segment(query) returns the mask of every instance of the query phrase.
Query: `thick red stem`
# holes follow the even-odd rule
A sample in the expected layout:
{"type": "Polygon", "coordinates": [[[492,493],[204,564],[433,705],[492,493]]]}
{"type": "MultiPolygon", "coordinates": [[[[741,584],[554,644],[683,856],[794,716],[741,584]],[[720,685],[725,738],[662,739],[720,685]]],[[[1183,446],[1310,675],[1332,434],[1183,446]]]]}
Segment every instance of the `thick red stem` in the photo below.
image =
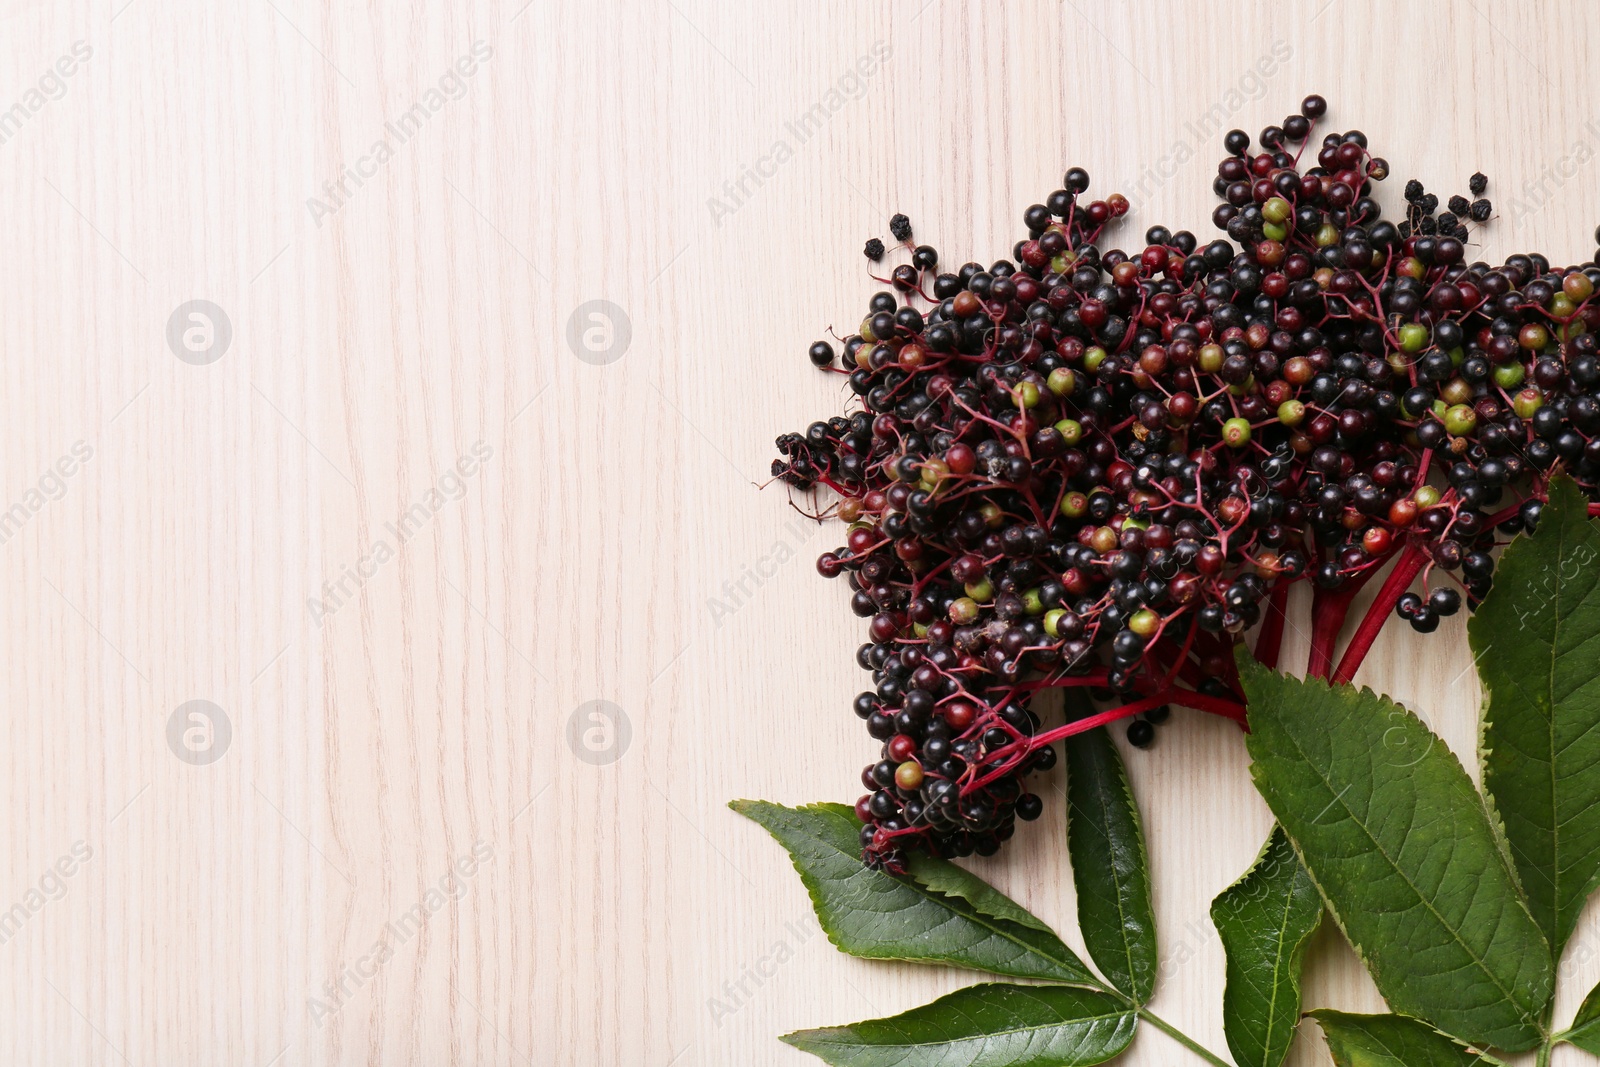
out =
{"type": "Polygon", "coordinates": [[[1286,620],[1286,601],[1290,586],[1287,582],[1280,580],[1274,584],[1268,602],[1266,615],[1255,649],[1255,658],[1268,668],[1275,669],[1279,659],[1286,620]]]}
{"type": "Polygon", "coordinates": [[[1347,683],[1353,677],[1384,625],[1390,617],[1395,604],[1426,564],[1428,558],[1425,552],[1413,544],[1408,544],[1403,551],[1358,627],[1330,680],[1335,684],[1347,683]]]}
{"type": "Polygon", "coordinates": [[[1308,659],[1307,677],[1326,679],[1332,669],[1338,636],[1346,619],[1350,605],[1363,587],[1382,568],[1382,559],[1369,568],[1347,580],[1337,590],[1328,590],[1318,587],[1313,595],[1311,647],[1308,659]]]}
{"type": "Polygon", "coordinates": [[[1338,634],[1345,620],[1352,595],[1344,589],[1330,590],[1319,588],[1314,593],[1312,607],[1312,627],[1306,675],[1310,678],[1326,678],[1332,667],[1333,654],[1338,634]]]}

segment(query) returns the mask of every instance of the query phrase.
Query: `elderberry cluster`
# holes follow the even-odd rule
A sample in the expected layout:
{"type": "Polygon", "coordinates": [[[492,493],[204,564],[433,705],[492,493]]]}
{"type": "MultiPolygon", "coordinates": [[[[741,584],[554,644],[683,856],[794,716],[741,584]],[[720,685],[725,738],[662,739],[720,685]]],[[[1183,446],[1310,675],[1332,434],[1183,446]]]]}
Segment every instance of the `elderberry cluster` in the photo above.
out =
{"type": "MultiPolygon", "coordinates": [[[[773,473],[797,490],[831,490],[829,513],[849,524],[844,545],[818,558],[824,577],[848,576],[854,613],[871,621],[857,660],[875,682],[853,705],[882,752],[861,776],[867,792],[857,804],[865,862],[898,871],[908,847],[943,855],[990,854],[1043,807],[1022,776],[1055,764],[1052,741],[1113,718],[1128,718],[1128,740],[1146,746],[1173,704],[1243,719],[1231,649],[1258,624],[1257,655],[1276,657],[1287,587],[1305,578],[1316,588],[1313,670],[1328,674],[1332,641],[1355,589],[1399,556],[1370,619],[1397,613],[1422,633],[1488,591],[1496,539],[1536,523],[1546,478],[1559,465],[1592,493],[1600,479],[1599,267],[1554,268],[1540,255],[1513,255],[1497,266],[1466,260],[1471,228],[1492,215],[1481,173],[1439,213],[1437,197],[1409,182],[1405,220],[1391,223],[1371,194],[1390,169],[1357,130],[1309,140],[1327,105],[1314,95],[1280,125],[1225,136],[1213,223],[1228,236],[1203,245],[1191,232],[1151,226],[1139,253],[1100,249],[1104,228],[1129,210],[1122,195],[1088,200],[1089,174],[1078,168],[1022,217],[1028,231],[1007,259],[941,271],[938,251],[915,243],[905,215],[890,220],[894,248],[905,253],[854,333],[810,346],[813,364],[845,375],[860,408],[779,437],[773,473]],[[1050,688],[1074,688],[1114,707],[1045,730],[1033,698],[1050,688]],[[1406,589],[1420,571],[1424,592],[1406,589]]],[[[1376,627],[1364,624],[1346,657],[1362,655],[1376,627]]],[[[877,237],[864,250],[875,263],[888,253],[877,237]]]]}

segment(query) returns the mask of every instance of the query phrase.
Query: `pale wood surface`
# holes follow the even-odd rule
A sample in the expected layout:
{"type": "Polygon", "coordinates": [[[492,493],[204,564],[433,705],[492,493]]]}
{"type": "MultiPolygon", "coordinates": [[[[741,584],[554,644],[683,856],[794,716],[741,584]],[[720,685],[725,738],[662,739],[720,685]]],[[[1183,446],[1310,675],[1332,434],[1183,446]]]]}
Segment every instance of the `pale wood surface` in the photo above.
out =
{"type": "MultiPolygon", "coordinates": [[[[850,960],[830,949],[776,844],[724,808],[729,798],[852,799],[870,746],[847,704],[864,680],[851,658],[861,628],[809,562],[837,536],[798,524],[781,491],[757,492],[774,435],[837,408],[841,391],[803,358],[827,324],[854,322],[872,290],[857,249],[899,209],[953,262],[1006,253],[1023,212],[1075,162],[1136,203],[1126,242],[1157,220],[1208,235],[1218,132],[1193,129],[1215,105],[1252,133],[1318,90],[1395,165],[1449,192],[1482,167],[1500,212],[1487,252],[1540,247],[1557,260],[1588,256],[1600,181],[1592,108],[1591,8],[1577,3],[984,4],[579,3],[386,5],[5,0],[0,6],[0,104],[10,106],[82,40],[93,53],[0,147],[2,507],[41,505],[1,548],[5,791],[0,912],[22,902],[28,920],[0,948],[0,1061],[16,1064],[677,1064],[805,1063],[776,1034],[913,1007],[971,976],[850,960]],[[328,218],[307,208],[478,41],[493,52],[328,218]],[[178,361],[164,339],[172,310],[196,297],[222,305],[234,329],[229,351],[207,367],[178,361]],[[225,709],[233,739],[220,761],[193,767],[168,750],[168,716],[196,697],[225,709]],[[627,309],[632,344],[607,366],[579,361],[565,340],[573,309],[600,298],[627,309]],[[597,698],[624,709],[632,740],[614,764],[584,763],[567,744],[569,715],[597,698]],[[493,856],[409,937],[388,931],[477,843],[493,856]],[[53,502],[27,495],[78,440],[94,451],[53,502]],[[362,561],[416,503],[431,517],[376,569],[362,561]],[[27,895],[78,842],[92,854],[48,903],[27,895]],[[880,41],[892,50],[846,101],[826,95],[880,41]],[[426,494],[478,442],[491,456],[434,502],[426,494]],[[343,1009],[325,1016],[308,1003],[348,967],[343,1009]],[[344,578],[343,606],[319,620],[306,604],[344,578]],[[787,124],[822,103],[828,119],[804,141],[787,124]],[[1277,43],[1293,54],[1259,81],[1251,70],[1277,43]]],[[[1268,825],[1233,727],[1188,715],[1130,763],[1152,838],[1166,965],[1155,1008],[1219,1050],[1222,960],[1206,906],[1252,859],[1268,825]]],[[[1423,710],[1459,753],[1471,756],[1477,695],[1459,617],[1429,641],[1386,637],[1363,677],[1423,710]]],[[[1072,927],[1057,779],[1045,817],[981,870],[1048,919],[1072,927]]],[[[1374,1010],[1380,1001],[1348,950],[1326,929],[1312,954],[1307,1004],[1374,1010]]],[[[1572,949],[1558,1021],[1600,974],[1592,921],[1572,949]]],[[[1152,1030],[1123,1063],[1193,1062],[1152,1030]]],[[[1328,1062],[1313,1036],[1292,1062],[1328,1062]]]]}

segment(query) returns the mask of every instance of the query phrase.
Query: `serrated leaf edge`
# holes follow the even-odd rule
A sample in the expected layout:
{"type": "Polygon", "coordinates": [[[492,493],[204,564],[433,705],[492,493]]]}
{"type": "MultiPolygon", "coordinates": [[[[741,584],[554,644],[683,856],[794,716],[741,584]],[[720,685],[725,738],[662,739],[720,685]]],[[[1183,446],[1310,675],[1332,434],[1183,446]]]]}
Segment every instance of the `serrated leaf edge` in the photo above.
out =
{"type": "MultiPolygon", "coordinates": [[[[1435,1034],[1445,1038],[1465,1051],[1478,1057],[1478,1062],[1497,1067],[1509,1067],[1503,1061],[1492,1055],[1489,1051],[1439,1029],[1424,1019],[1403,1012],[1393,1011],[1386,1013],[1362,1013],[1348,1012],[1331,1008],[1319,1008],[1303,1013],[1305,1017],[1314,1018],[1321,1029],[1323,1016],[1334,1016],[1362,1018],[1381,1017],[1385,1014],[1409,1020],[1416,1023],[1435,1034]]],[[[1322,1029],[1326,1037],[1326,1028],[1322,1029]]]]}
{"type": "MultiPolygon", "coordinates": [[[[1290,973],[1288,980],[1297,1005],[1303,1002],[1301,972],[1304,956],[1311,939],[1322,924],[1322,913],[1319,909],[1319,914],[1308,930],[1291,946],[1289,958],[1290,973]]],[[[1274,834],[1282,827],[1275,822],[1273,832],[1269,833],[1249,869],[1214,898],[1208,912],[1221,937],[1221,927],[1217,919],[1217,910],[1224,897],[1244,884],[1257,872],[1270,850],[1274,834]]],[[[1318,894],[1319,901],[1326,902],[1287,831],[1283,830],[1285,839],[1295,853],[1297,863],[1307,874],[1318,894]]],[[[1278,943],[1282,943],[1290,906],[1286,903],[1278,928],[1278,943]]],[[[1292,1046],[1298,1027],[1298,1017],[1291,1029],[1289,1044],[1285,1046],[1285,1057],[1292,1046]]],[[[1276,1007],[1277,987],[1274,983],[1273,1000],[1268,1007],[1276,1007]]]]}
{"type": "MultiPolygon", "coordinates": [[[[995,918],[979,910],[974,922],[1031,954],[1049,961],[1068,971],[1083,970],[1087,977],[1079,980],[1062,978],[1050,979],[1045,983],[1103,992],[1081,961],[1073,960],[1063,961],[1021,941],[1009,933],[981,920],[995,918]]],[[[818,924],[828,941],[840,952],[856,958],[893,961],[970,970],[980,973],[1000,973],[981,970],[962,961],[951,961],[891,954],[867,955],[846,948],[818,918],[818,924]]],[[[765,804],[793,811],[802,811],[824,809],[850,810],[847,805],[828,802],[820,802],[789,808],[776,802],[756,800],[735,800],[729,802],[729,808],[749,819],[776,840],[776,835],[743,810],[743,805],[765,804]]],[[[812,903],[814,916],[820,911],[821,895],[812,886],[791,852],[785,847],[785,851],[812,903]]],[[[908,878],[901,878],[900,882],[936,904],[953,898],[927,888],[908,878]]],[[[1044,929],[1049,934],[1061,940],[1053,930],[1044,929]]],[[[843,855],[851,854],[835,849],[843,855]]]]}
{"type": "MultiPolygon", "coordinates": [[[[1049,1024],[989,1031],[962,1038],[873,1046],[856,1043],[836,1042],[837,1046],[854,1048],[869,1047],[917,1048],[985,1038],[1030,1033],[1055,1025],[1086,1024],[1110,1020],[1125,1019],[1132,1023],[1136,1031],[1140,1018],[1136,1005],[1129,1004],[1115,1012],[1062,1020],[1049,1024]]],[[[817,1036],[849,1030],[868,1023],[884,1022],[923,1008],[932,1006],[949,997],[974,990],[1049,988],[1067,983],[1052,983],[1035,986],[1013,983],[979,983],[974,985],[962,987],[926,1003],[890,1016],[882,1016],[834,1026],[797,1030],[780,1036],[779,1040],[803,1051],[811,1052],[794,1039],[799,1038],[815,1040],[817,1036]]],[[[1116,993],[1091,988],[1086,990],[1107,997],[1116,997],[1116,993]]],[[[1133,1035],[1129,1035],[1129,1045],[1133,1035]]]]}
{"type": "MultiPolygon", "coordinates": [[[[1480,784],[1479,792],[1488,813],[1496,842],[1500,849],[1519,893],[1527,898],[1501,813],[1490,789],[1488,760],[1494,751],[1488,740],[1489,711],[1494,688],[1481,672],[1477,670],[1482,696],[1480,706],[1477,750],[1480,784]]],[[[1547,485],[1547,499],[1557,492],[1572,494],[1577,504],[1585,509],[1584,518],[1587,523],[1587,498],[1569,476],[1559,476],[1551,479],[1547,485]]],[[[1586,903],[1600,885],[1600,867],[1584,884],[1576,911],[1581,914],[1586,903]]],[[[1482,655],[1475,647],[1477,628],[1473,625],[1479,616],[1475,613],[1467,625],[1469,649],[1473,654],[1475,669],[1482,655]]],[[[1554,965],[1558,963],[1575,929],[1559,944],[1547,941],[1554,965]]],[[[1519,532],[1503,551],[1502,558],[1518,543],[1538,535],[1519,532]]]]}
{"type": "MultiPolygon", "coordinates": [[[[1145,899],[1152,917],[1154,916],[1153,877],[1143,826],[1143,818],[1120,752],[1108,730],[1104,726],[1095,728],[1103,733],[1115,764],[1117,782],[1133,816],[1135,836],[1145,875],[1145,899]]],[[[1155,975],[1151,975],[1150,989],[1141,993],[1136,989],[1117,989],[1142,1008],[1154,993],[1155,975]]],[[[1124,934],[1122,940],[1124,953],[1127,957],[1130,974],[1136,973],[1130,942],[1124,934]]],[[[1127,927],[1122,895],[1119,891],[1116,895],[1118,913],[1123,919],[1120,928],[1125,932],[1127,927]]],[[[1070,836],[1074,805],[1069,801],[1067,808],[1068,832],[1070,836]]],[[[1159,945],[1154,943],[1152,947],[1159,962],[1159,945]]],[[[1151,927],[1152,940],[1156,937],[1153,921],[1151,927]]],[[[1071,783],[1069,771],[1068,791],[1070,796],[1071,783]]],[[[1087,737],[1094,730],[1081,735],[1087,737]]],[[[1066,742],[1069,746],[1075,738],[1066,742]]]]}
{"type": "MultiPolygon", "coordinates": [[[[1365,949],[1352,937],[1338,908],[1331,899],[1309,863],[1305,859],[1303,849],[1286,827],[1284,832],[1294,847],[1297,855],[1323,900],[1327,911],[1347,943],[1355,953],[1370,976],[1372,973],[1372,965],[1365,949]]],[[[1421,718],[1403,704],[1386,695],[1377,693],[1367,686],[1361,686],[1358,691],[1354,686],[1346,685],[1341,687],[1355,692],[1359,695],[1364,694],[1389,703],[1407,712],[1432,736],[1433,732],[1421,718]]],[[[1251,776],[1259,791],[1265,798],[1265,791],[1262,787],[1261,776],[1257,770],[1257,762],[1252,758],[1251,776]]],[[[1331,692],[1336,688],[1324,679],[1316,678],[1292,679],[1298,682],[1316,682],[1331,692]]],[[[1544,1029],[1539,1020],[1525,1013],[1520,1013],[1524,1021],[1530,1024],[1538,1031],[1542,1033],[1544,1029]]],[[[1543,941],[1543,933],[1539,928],[1537,922],[1532,920],[1531,911],[1528,918],[1543,941]]],[[[1516,876],[1513,869],[1510,876],[1520,895],[1520,883],[1516,882],[1516,876]]],[[[1448,752],[1450,751],[1437,736],[1433,735],[1435,740],[1448,752]]],[[[1523,907],[1524,912],[1528,912],[1526,905],[1519,898],[1517,903],[1523,907]]],[[[1282,672],[1268,671],[1283,677],[1291,677],[1282,672]]],[[[1481,801],[1483,794],[1480,790],[1474,789],[1481,801]]],[[[1502,865],[1507,862],[1503,854],[1501,854],[1502,865]]],[[[1407,1014],[1395,1010],[1394,1014],[1407,1014]]],[[[1553,1002],[1553,982],[1551,999],[1553,1002]]],[[[1263,666],[1261,670],[1269,670],[1263,666]]],[[[1418,897],[1422,897],[1419,890],[1418,897]]],[[[1548,953],[1548,944],[1545,949],[1548,953]]]]}

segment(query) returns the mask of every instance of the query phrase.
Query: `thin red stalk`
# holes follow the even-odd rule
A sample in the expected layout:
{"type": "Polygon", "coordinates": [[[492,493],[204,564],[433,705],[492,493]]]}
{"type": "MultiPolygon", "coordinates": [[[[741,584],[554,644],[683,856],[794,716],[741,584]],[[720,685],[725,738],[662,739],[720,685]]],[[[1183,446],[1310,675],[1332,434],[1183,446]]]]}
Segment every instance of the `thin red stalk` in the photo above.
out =
{"type": "Polygon", "coordinates": [[[1210,696],[1189,690],[1174,687],[1166,692],[1168,703],[1190,708],[1229,718],[1242,724],[1246,723],[1246,710],[1244,706],[1234,701],[1210,696]]]}
{"type": "Polygon", "coordinates": [[[1396,602],[1427,563],[1427,553],[1413,544],[1408,543],[1359,625],[1330,680],[1335,684],[1348,683],[1353,676],[1391,614],[1396,602]]]}
{"type": "Polygon", "coordinates": [[[993,771],[961,788],[962,795],[978,790],[1013,771],[1017,761],[1042,746],[1160,706],[1169,702],[1170,693],[1162,693],[1080,719],[998,750],[993,755],[1002,757],[1002,763],[993,771]]]}

